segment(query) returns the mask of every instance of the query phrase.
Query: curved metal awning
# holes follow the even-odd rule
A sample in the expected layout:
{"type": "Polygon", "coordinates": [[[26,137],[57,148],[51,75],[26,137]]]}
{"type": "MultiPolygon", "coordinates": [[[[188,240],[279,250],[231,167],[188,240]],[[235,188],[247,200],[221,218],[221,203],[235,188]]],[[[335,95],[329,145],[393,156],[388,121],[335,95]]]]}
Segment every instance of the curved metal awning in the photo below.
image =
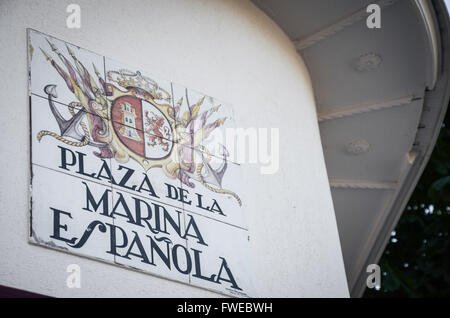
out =
{"type": "Polygon", "coordinates": [[[449,100],[449,23],[447,10],[442,0],[431,1],[425,0],[348,0],[344,1],[326,0],[252,0],[256,5],[275,21],[291,40],[307,65],[313,85],[324,153],[334,205],[351,296],[359,296],[364,292],[366,276],[366,264],[377,263],[402,212],[432,152],[449,100]],[[368,4],[377,3],[381,8],[381,29],[369,29],[366,24],[368,4]]]}

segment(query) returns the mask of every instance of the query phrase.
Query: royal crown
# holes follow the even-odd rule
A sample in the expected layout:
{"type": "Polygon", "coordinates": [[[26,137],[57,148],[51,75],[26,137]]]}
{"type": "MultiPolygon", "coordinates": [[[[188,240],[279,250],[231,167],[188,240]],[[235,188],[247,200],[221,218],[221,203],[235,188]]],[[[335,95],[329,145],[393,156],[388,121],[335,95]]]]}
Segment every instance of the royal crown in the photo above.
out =
{"type": "Polygon", "coordinates": [[[107,75],[109,81],[113,82],[122,87],[126,89],[134,88],[138,88],[148,93],[155,99],[160,100],[171,101],[171,95],[164,89],[160,87],[156,81],[148,77],[143,75],[138,71],[134,72],[129,70],[121,69],[117,71],[109,71],[107,75]]]}

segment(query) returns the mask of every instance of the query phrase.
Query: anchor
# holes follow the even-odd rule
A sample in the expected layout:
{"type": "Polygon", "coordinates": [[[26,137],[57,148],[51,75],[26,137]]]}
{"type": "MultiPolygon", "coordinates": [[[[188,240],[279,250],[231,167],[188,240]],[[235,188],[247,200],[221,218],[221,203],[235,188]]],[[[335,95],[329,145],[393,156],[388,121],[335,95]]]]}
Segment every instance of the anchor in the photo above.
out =
{"type": "MultiPolygon", "coordinates": [[[[202,159],[202,163],[199,164],[197,168],[197,174],[203,186],[212,191],[216,193],[228,194],[234,197],[237,201],[240,207],[242,206],[242,202],[239,196],[235,192],[222,188],[222,180],[228,165],[227,158],[229,154],[227,150],[224,146],[220,144],[221,148],[222,156],[222,162],[219,168],[215,169],[211,166],[209,162],[209,158],[205,158],[204,152],[201,153],[202,159]],[[218,186],[218,188],[213,187],[209,184],[212,184],[218,186]],[[202,173],[203,169],[205,169],[205,174],[202,173]]],[[[210,157],[209,153],[206,154],[210,157]]]]}
{"type": "MultiPolygon", "coordinates": [[[[210,165],[209,160],[205,158],[205,154],[202,150],[201,153],[204,171],[205,169],[205,174],[202,174],[203,178],[205,182],[217,185],[217,186],[222,187],[222,180],[225,173],[228,165],[227,158],[230,155],[224,145],[220,144],[221,147],[222,161],[221,165],[216,169],[215,169],[210,165]]],[[[207,157],[210,157],[209,153],[207,157]]]]}
{"type": "MultiPolygon", "coordinates": [[[[83,141],[86,136],[80,133],[77,129],[86,112],[84,109],[80,109],[73,117],[69,119],[65,119],[60,113],[55,105],[54,98],[57,98],[56,85],[50,84],[44,87],[44,91],[47,95],[48,100],[50,109],[52,113],[55,118],[60,130],[61,137],[69,137],[74,139],[78,141],[83,141]]],[[[105,143],[99,143],[91,140],[87,143],[89,145],[100,148],[109,146],[105,143]]]]}

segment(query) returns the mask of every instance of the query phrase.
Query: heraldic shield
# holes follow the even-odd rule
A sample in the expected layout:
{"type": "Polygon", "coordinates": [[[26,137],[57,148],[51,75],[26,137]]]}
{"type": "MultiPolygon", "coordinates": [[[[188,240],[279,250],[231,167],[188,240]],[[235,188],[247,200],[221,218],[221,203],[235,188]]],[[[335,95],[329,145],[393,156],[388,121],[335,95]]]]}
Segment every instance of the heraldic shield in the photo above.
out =
{"type": "Polygon", "coordinates": [[[125,95],[113,100],[111,108],[111,115],[114,131],[124,146],[135,154],[149,160],[157,160],[167,158],[170,154],[173,148],[172,138],[173,136],[171,125],[166,116],[161,112],[157,106],[146,100],[138,98],[132,95],[125,95]]]}

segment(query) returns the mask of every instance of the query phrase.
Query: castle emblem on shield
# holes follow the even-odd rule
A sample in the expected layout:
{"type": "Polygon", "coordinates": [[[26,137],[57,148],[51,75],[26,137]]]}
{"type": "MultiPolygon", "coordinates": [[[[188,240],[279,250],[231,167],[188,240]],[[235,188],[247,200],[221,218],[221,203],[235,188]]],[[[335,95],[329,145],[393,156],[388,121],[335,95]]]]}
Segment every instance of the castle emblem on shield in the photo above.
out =
{"type": "Polygon", "coordinates": [[[221,105],[214,105],[210,107],[203,107],[205,96],[191,103],[188,99],[187,89],[185,96],[173,101],[172,93],[160,86],[157,81],[142,74],[138,71],[134,72],[126,69],[110,70],[102,76],[95,64],[93,66],[95,76],[79,61],[73,51],[66,45],[68,56],[47,39],[48,45],[47,49],[40,46],[40,51],[47,60],[66,83],[66,87],[58,87],[50,82],[44,89],[51,110],[60,129],[60,133],[44,130],[39,132],[36,138],[40,141],[44,136],[54,137],[59,141],[74,147],[88,147],[95,149],[94,154],[100,158],[111,158],[122,164],[132,160],[138,162],[146,172],[150,169],[162,169],[168,178],[178,179],[187,187],[195,187],[190,179],[195,177],[207,189],[216,193],[228,194],[234,197],[240,206],[241,201],[238,195],[230,190],[222,188],[222,180],[227,168],[227,151],[222,145],[221,165],[213,167],[210,154],[203,141],[217,128],[223,125],[227,118],[215,116],[215,120],[210,119],[213,114],[220,115],[221,105]],[[69,89],[75,100],[69,104],[71,118],[63,118],[55,106],[55,99],[57,95],[57,89],[69,89]],[[52,51],[50,55],[48,48],[52,51]]]}
{"type": "Polygon", "coordinates": [[[136,129],[136,111],[134,107],[134,106],[127,102],[125,102],[120,104],[120,111],[122,114],[122,119],[121,124],[123,124],[123,126],[119,129],[120,133],[123,137],[132,139],[139,142],[141,139],[136,129]]]}

